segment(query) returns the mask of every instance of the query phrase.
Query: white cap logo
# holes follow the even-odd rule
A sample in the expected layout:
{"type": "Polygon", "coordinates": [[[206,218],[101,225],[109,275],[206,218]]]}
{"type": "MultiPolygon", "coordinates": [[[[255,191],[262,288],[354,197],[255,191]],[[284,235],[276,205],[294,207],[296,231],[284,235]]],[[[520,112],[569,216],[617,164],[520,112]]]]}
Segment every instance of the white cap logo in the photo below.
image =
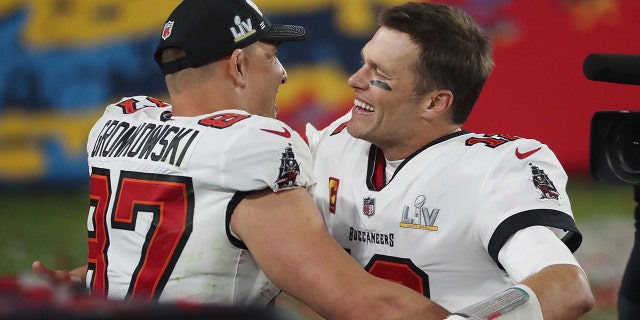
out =
{"type": "Polygon", "coordinates": [[[230,30],[233,36],[235,43],[242,40],[255,33],[257,31],[253,28],[251,18],[247,18],[246,20],[242,20],[239,16],[234,16],[234,22],[235,26],[231,27],[230,30]]]}

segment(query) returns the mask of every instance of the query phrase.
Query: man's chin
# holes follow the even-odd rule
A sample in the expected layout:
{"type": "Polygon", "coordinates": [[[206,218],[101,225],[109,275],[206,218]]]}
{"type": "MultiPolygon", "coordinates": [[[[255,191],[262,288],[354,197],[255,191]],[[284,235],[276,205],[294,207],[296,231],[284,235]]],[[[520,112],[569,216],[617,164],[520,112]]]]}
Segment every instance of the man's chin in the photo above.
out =
{"type": "Polygon", "coordinates": [[[358,124],[358,122],[352,119],[347,123],[346,128],[347,132],[352,136],[359,139],[363,139],[365,136],[365,131],[363,127],[358,124]]]}

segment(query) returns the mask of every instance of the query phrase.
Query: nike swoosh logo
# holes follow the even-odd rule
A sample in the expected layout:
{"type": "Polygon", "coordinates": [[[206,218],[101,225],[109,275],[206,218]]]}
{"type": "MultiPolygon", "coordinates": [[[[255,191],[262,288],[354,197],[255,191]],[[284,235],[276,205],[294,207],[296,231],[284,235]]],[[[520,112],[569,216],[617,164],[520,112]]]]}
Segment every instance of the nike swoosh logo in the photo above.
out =
{"type": "Polygon", "coordinates": [[[523,153],[519,152],[518,148],[516,148],[515,153],[516,157],[521,160],[526,158],[532,155],[541,149],[541,147],[539,147],[537,148],[523,153]]]}
{"type": "Polygon", "coordinates": [[[282,127],[283,131],[279,131],[267,129],[260,129],[263,131],[281,136],[285,138],[290,138],[291,136],[291,134],[286,128],[282,127]]]}

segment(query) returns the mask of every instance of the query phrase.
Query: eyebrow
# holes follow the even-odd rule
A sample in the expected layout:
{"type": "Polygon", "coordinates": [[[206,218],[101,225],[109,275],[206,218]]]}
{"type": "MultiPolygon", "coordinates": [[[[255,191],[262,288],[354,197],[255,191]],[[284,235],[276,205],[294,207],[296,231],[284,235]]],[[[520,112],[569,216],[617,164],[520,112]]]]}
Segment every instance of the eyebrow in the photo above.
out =
{"type": "Polygon", "coordinates": [[[376,70],[381,74],[386,77],[391,78],[393,78],[392,74],[387,69],[376,62],[371,60],[372,59],[365,59],[364,54],[364,47],[361,51],[361,58],[364,64],[368,65],[371,69],[376,70]]]}
{"type": "Polygon", "coordinates": [[[370,61],[371,62],[367,63],[372,69],[377,71],[377,72],[385,77],[389,78],[393,78],[392,74],[385,68],[378,64],[378,63],[370,61]]]}
{"type": "Polygon", "coordinates": [[[377,70],[375,69],[380,70],[380,68],[379,64],[374,61],[373,61],[369,59],[365,59],[364,55],[362,54],[361,53],[361,57],[363,64],[365,64],[371,68],[372,69],[377,70]]]}

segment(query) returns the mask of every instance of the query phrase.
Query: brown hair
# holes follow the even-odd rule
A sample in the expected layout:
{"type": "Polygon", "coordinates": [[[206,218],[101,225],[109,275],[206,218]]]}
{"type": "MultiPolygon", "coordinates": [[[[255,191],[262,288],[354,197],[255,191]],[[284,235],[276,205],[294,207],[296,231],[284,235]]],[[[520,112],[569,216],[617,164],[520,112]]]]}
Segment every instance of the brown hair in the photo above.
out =
{"type": "Polygon", "coordinates": [[[477,100],[484,85],[493,68],[493,63],[491,43],[482,30],[468,14],[455,7],[441,4],[408,2],[402,5],[391,7],[383,10],[379,16],[379,25],[405,33],[420,47],[419,61],[416,67],[419,79],[415,89],[416,96],[438,89],[448,89],[454,94],[454,100],[452,105],[451,121],[459,125],[466,121],[477,100]]]}

